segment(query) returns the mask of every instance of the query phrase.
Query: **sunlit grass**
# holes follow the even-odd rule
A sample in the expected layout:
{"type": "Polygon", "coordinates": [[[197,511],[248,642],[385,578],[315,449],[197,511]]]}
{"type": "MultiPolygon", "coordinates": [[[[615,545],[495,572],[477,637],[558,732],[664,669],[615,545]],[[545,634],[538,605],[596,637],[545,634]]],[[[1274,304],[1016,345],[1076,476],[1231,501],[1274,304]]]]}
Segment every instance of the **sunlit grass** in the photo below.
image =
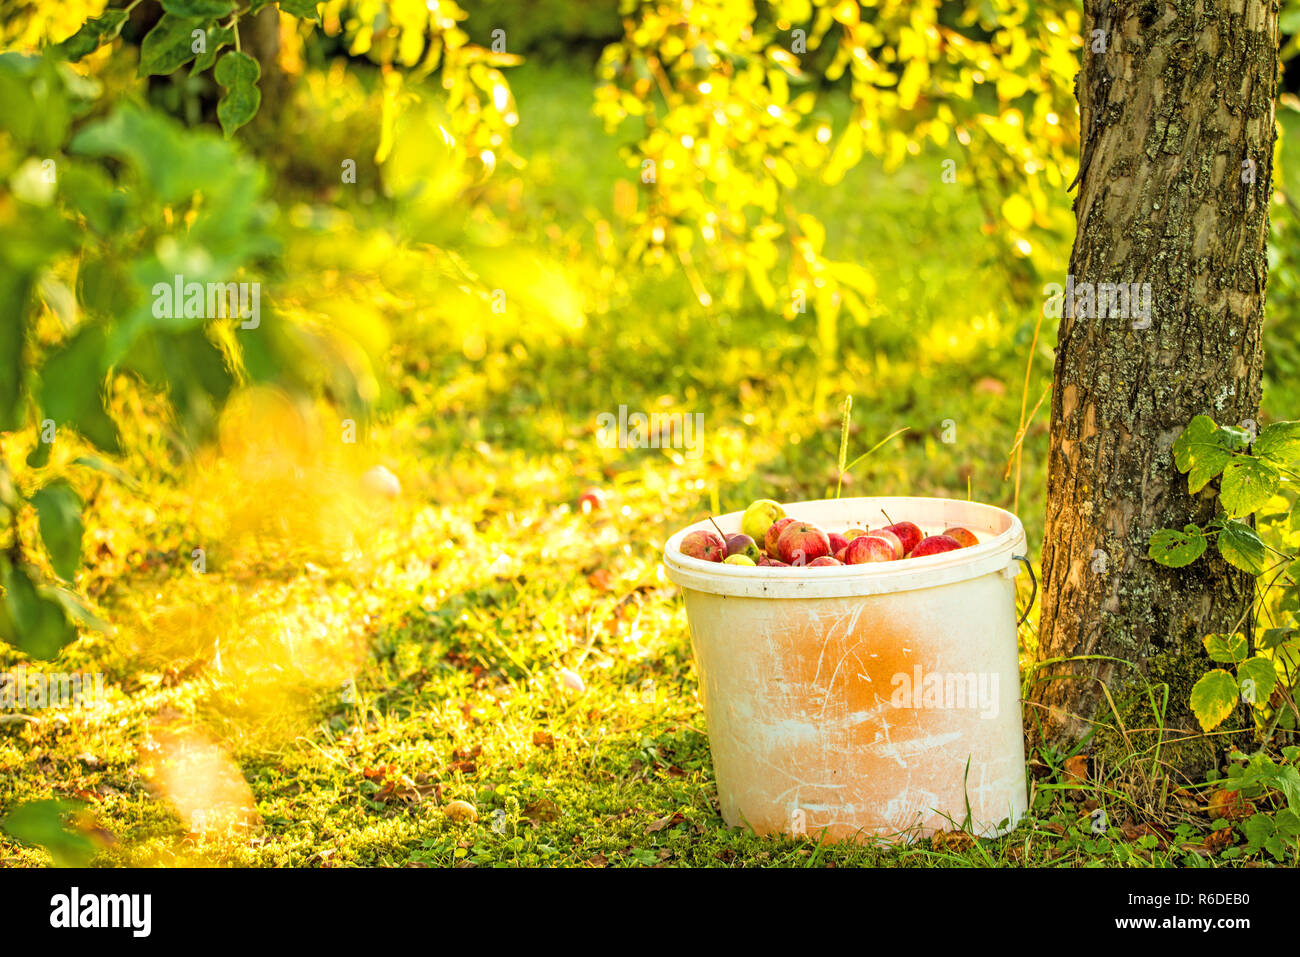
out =
{"type": "MultiPolygon", "coordinates": [[[[502,192],[507,214],[526,232],[553,212],[569,228],[536,236],[558,254],[586,301],[585,322],[501,322],[448,292],[446,276],[396,239],[390,211],[361,203],[323,224],[307,197],[293,209],[284,305],[327,321],[386,318],[392,341],[353,341],[382,361],[377,417],[356,422],[356,442],[345,441],[345,413],[255,392],[231,407],[212,446],[193,459],[177,455],[161,428],[138,436],[130,467],[144,488],[105,487],[88,539],[94,555],[84,583],[116,629],[78,644],[67,662],[109,674],[110,697],[98,710],[0,726],[0,806],[54,794],[85,801],[94,820],[114,836],[100,863],[304,865],[783,865],[1187,862],[1190,852],[1086,838],[1091,786],[1064,781],[1054,765],[1035,786],[1037,817],[1008,838],[980,847],[942,843],[884,850],[761,839],[721,824],[681,600],[657,570],[661,543],[680,526],[765,496],[794,501],[834,494],[842,396],[855,396],[850,460],[905,425],[908,429],[851,473],[844,494],[942,495],[1011,505],[1005,466],[1015,435],[1034,308],[1016,279],[982,267],[979,209],[968,194],[938,192],[929,165],[888,176],[865,164],[835,191],[811,187],[803,198],[828,223],[835,256],[866,263],[883,281],[871,324],[845,323],[832,367],[819,360],[811,315],[790,322],[754,309],[704,315],[681,283],[640,274],[612,276],[598,239],[615,218],[614,185],[623,174],[586,110],[589,85],[538,73],[517,84],[523,117],[542,117],[536,134],[521,124],[518,149],[535,164],[502,192]],[[704,415],[702,451],[605,449],[596,441],[596,416],[620,406],[704,415]],[[381,463],[401,481],[393,499],[367,488],[364,472],[381,463]],[[477,825],[451,824],[441,810],[453,798],[476,805],[477,825]],[[584,514],[576,497],[589,484],[608,491],[609,508],[584,514]],[[560,668],[580,674],[585,691],[567,689],[560,668]],[[207,806],[227,809],[213,821],[195,813],[207,806]]],[[[1043,411],[1027,436],[1020,512],[1033,544],[1040,538],[1046,440],[1043,411]]],[[[0,838],[0,863],[43,863],[43,853],[0,838]]],[[[1041,344],[1033,366],[1031,406],[1050,369],[1050,348],[1041,344]]]]}

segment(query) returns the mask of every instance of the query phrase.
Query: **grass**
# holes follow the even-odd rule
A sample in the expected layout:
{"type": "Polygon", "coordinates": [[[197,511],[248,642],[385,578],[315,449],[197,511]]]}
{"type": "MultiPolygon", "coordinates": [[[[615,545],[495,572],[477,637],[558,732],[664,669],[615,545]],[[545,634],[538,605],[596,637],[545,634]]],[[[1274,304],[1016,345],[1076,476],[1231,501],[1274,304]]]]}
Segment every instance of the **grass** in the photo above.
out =
{"type": "MultiPolygon", "coordinates": [[[[1007,838],[979,842],[957,833],[895,849],[759,837],[721,822],[681,599],[658,571],[660,544],[678,527],[761,496],[795,500],[834,494],[841,396],[855,396],[850,460],[903,425],[910,430],[857,467],[844,493],[966,496],[1010,507],[1013,487],[1003,476],[1018,424],[1024,366],[1036,309],[987,258],[974,199],[939,182],[937,155],[891,174],[864,163],[840,189],[811,187],[799,201],[831,223],[835,256],[867,263],[883,282],[871,324],[844,328],[833,373],[819,373],[813,321],[787,323],[752,310],[705,316],[671,278],[609,274],[590,250],[622,170],[610,141],[587,112],[587,79],[532,67],[517,80],[526,189],[509,212],[519,231],[550,247],[602,302],[579,330],[550,328],[540,319],[479,335],[467,320],[431,313],[412,323],[404,305],[427,293],[384,245],[384,210],[353,209],[353,239],[298,237],[290,252],[325,295],[380,311],[400,331],[385,354],[390,390],[357,444],[341,443],[338,413],[258,395],[228,412],[218,447],[176,465],[164,427],[135,396],[121,398],[135,449],[127,463],[142,490],[106,483],[94,491],[99,522],[86,533],[91,563],[80,583],[115,625],[114,633],[83,638],[57,667],[106,673],[109,699],[95,710],[39,713],[0,724],[0,810],[52,795],[79,801],[101,865],[408,866],[772,866],[1201,865],[1214,859],[1204,843],[1217,830],[1196,794],[1146,796],[1100,767],[1085,777],[1061,755],[1037,755],[1030,769],[1034,814],[1007,838]],[[707,440],[701,455],[601,448],[594,435],[596,415],[619,408],[703,413],[707,440]],[[367,491],[361,473],[379,463],[400,477],[402,494],[391,500],[367,491]],[[587,514],[574,505],[588,484],[606,489],[610,507],[587,514]],[[445,810],[454,799],[475,805],[477,823],[454,823],[445,810]],[[561,667],[582,675],[585,692],[565,689],[561,667]],[[1091,815],[1103,806],[1110,828],[1094,836],[1091,815]]],[[[1032,544],[1041,540],[1046,442],[1043,409],[1025,441],[1021,512],[1032,544]]],[[[0,836],[0,864],[42,865],[46,852],[0,836]]],[[[1032,356],[1031,408],[1050,375],[1050,351],[1032,356]]]]}

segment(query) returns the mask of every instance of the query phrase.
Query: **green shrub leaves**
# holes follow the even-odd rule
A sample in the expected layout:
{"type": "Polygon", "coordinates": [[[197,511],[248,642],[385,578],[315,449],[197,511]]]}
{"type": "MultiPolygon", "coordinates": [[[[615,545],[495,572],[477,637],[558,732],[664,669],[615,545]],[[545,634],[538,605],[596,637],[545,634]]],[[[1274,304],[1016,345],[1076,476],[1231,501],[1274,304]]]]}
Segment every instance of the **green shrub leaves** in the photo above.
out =
{"type": "MultiPolygon", "coordinates": [[[[1200,557],[1213,537],[1219,555],[1232,566],[1256,577],[1270,570],[1270,550],[1278,557],[1272,568],[1287,567],[1268,582],[1271,587],[1283,574],[1289,578],[1276,609],[1282,614],[1300,612],[1300,560],[1267,545],[1249,519],[1277,498],[1297,476],[1291,470],[1300,460],[1300,422],[1278,422],[1264,428],[1257,436],[1245,428],[1218,425],[1208,416],[1198,414],[1178,437],[1172,448],[1176,468],[1188,476],[1188,491],[1196,495],[1217,478],[1220,515],[1204,525],[1188,524],[1181,531],[1161,528],[1152,534],[1148,547],[1149,558],[1169,568],[1183,568],[1200,557]]],[[[1276,661],[1289,661],[1300,649],[1294,614],[1291,623],[1255,632],[1256,655],[1252,656],[1245,634],[1209,634],[1203,640],[1209,660],[1235,669],[1215,668],[1200,678],[1192,690],[1190,704],[1201,726],[1208,731],[1220,725],[1241,701],[1261,715],[1277,705],[1270,700],[1278,684],[1276,661]]],[[[1263,516],[1284,536],[1300,532],[1300,510],[1293,495],[1285,510],[1263,516]]],[[[1277,714],[1273,726],[1295,727],[1290,710],[1277,714]]]]}
{"type": "Polygon", "coordinates": [[[1222,669],[1213,669],[1200,678],[1191,691],[1190,704],[1194,714],[1204,730],[1208,731],[1220,724],[1233,710],[1238,700],[1238,684],[1231,673],[1222,669]]]}
{"type": "Polygon", "coordinates": [[[217,82],[226,90],[217,107],[218,118],[227,137],[231,136],[234,131],[251,120],[260,106],[261,94],[256,85],[260,75],[260,67],[256,59],[246,54],[231,51],[225,54],[217,64],[215,75],[217,82]]]}
{"type": "Polygon", "coordinates": [[[138,76],[168,75],[195,57],[195,31],[205,33],[206,21],[201,18],[164,13],[156,25],[144,39],[141,45],[138,76]]]}
{"type": "Polygon", "coordinates": [[[1206,536],[1198,526],[1189,523],[1182,531],[1167,529],[1158,530],[1150,539],[1148,553],[1151,558],[1161,564],[1170,567],[1184,567],[1199,558],[1205,552],[1208,542],[1206,536]]]}
{"type": "Polygon", "coordinates": [[[87,21],[81,28],[58,47],[59,53],[71,62],[77,62],[105,43],[110,42],[118,36],[128,17],[126,10],[107,10],[99,17],[87,21]]]}
{"type": "Polygon", "coordinates": [[[81,562],[81,544],[83,529],[81,514],[82,503],[78,495],[66,481],[56,480],[41,488],[33,495],[31,500],[37,511],[41,537],[56,573],[65,580],[72,581],[81,562]]]}

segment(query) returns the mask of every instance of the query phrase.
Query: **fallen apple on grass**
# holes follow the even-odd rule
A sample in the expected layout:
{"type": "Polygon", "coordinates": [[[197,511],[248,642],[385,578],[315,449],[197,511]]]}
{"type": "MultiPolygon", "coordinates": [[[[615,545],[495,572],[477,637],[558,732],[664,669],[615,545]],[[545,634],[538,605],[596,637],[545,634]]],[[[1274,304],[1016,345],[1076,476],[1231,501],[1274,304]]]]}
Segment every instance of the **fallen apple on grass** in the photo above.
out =
{"type": "Polygon", "coordinates": [[[603,490],[597,487],[588,487],[580,495],[578,501],[580,510],[585,514],[604,509],[607,503],[607,498],[603,490]]]}
{"type": "Polygon", "coordinates": [[[401,492],[400,482],[390,470],[381,465],[376,465],[366,471],[362,477],[363,486],[371,493],[375,495],[390,498],[397,498],[401,492]]]}

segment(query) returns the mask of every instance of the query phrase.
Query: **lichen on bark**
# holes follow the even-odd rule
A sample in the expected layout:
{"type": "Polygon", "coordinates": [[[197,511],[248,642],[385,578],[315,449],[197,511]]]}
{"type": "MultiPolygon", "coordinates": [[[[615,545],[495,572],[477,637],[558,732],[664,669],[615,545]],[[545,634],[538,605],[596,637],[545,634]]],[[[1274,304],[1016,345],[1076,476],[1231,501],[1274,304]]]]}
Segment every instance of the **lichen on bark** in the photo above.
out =
{"type": "MultiPolygon", "coordinates": [[[[1277,7],[1261,0],[1192,0],[1124,5],[1086,0],[1085,36],[1102,29],[1107,39],[1104,53],[1087,46],[1077,86],[1082,122],[1081,164],[1075,208],[1079,227],[1068,270],[1076,283],[1151,283],[1151,311],[1147,327],[1122,317],[1067,313],[1060,321],[1052,401],[1047,524],[1043,553],[1044,604],[1039,637],[1040,659],[1086,655],[1124,659],[1169,689],[1168,727],[1197,732],[1186,700],[1192,683],[1209,667],[1199,640],[1206,633],[1233,630],[1249,612],[1251,581],[1212,554],[1181,570],[1158,566],[1147,557],[1147,543],[1154,530],[1210,520],[1216,510],[1212,494],[1191,495],[1173,463],[1171,445],[1193,416],[1204,413],[1232,425],[1258,416],[1276,74],[1277,7]]],[[[1110,711],[1100,684],[1133,698],[1134,670],[1101,659],[1050,667],[1033,687],[1031,697],[1044,710],[1048,738],[1078,740],[1110,711]]],[[[1203,746],[1182,747],[1189,767],[1204,764],[1203,746]]]]}

